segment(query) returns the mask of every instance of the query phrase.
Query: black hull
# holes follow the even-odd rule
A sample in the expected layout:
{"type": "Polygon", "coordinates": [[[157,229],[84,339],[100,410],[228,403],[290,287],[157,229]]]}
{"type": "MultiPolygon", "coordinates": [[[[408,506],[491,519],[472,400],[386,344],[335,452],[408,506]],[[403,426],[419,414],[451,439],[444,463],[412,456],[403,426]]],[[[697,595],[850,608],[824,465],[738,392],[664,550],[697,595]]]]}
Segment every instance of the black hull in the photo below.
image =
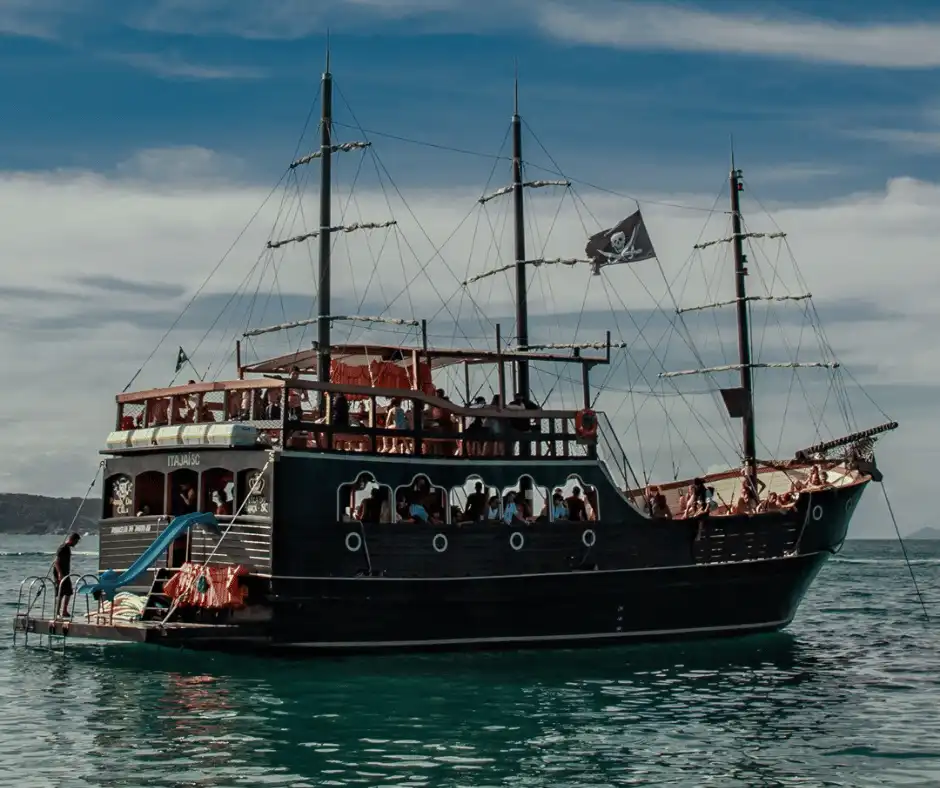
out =
{"type": "MultiPolygon", "coordinates": [[[[265,615],[240,625],[237,619],[161,629],[150,622],[106,628],[72,623],[73,636],[132,639],[168,645],[228,651],[292,651],[307,655],[456,650],[592,647],[674,639],[736,636],[778,630],[791,623],[807,590],[826,558],[840,547],[867,481],[801,496],[794,509],[753,516],[725,516],[686,520],[651,520],[632,507],[610,481],[603,464],[589,460],[570,462],[512,460],[480,470],[465,461],[284,454],[269,469],[264,501],[249,523],[232,529],[214,559],[247,565],[262,590],[252,596],[265,615]],[[445,524],[339,522],[335,511],[336,489],[367,470],[385,485],[406,485],[421,472],[443,486],[460,485],[470,473],[483,472],[488,485],[512,485],[521,473],[532,473],[541,485],[552,486],[573,473],[599,491],[601,520],[588,522],[545,522],[510,527],[500,523],[445,524]]],[[[256,451],[205,451],[212,468],[260,468],[266,455],[256,451]]],[[[110,459],[108,470],[134,473],[167,462],[165,453],[110,459]]],[[[114,553],[123,531],[109,532],[103,523],[102,556],[114,553]]],[[[193,537],[194,561],[213,550],[214,537],[193,537]]]]}

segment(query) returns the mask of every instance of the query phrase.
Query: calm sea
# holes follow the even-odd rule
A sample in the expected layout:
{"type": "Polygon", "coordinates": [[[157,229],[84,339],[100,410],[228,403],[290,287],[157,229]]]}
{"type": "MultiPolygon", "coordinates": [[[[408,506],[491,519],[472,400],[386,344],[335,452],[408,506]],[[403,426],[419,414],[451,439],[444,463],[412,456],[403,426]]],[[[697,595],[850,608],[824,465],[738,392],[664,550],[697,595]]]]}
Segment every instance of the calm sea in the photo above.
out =
{"type": "MultiPolygon", "coordinates": [[[[926,627],[896,542],[852,542],[823,570],[789,632],[740,640],[593,651],[390,657],[306,662],[206,655],[131,645],[69,644],[65,655],[12,645],[10,626],[19,579],[47,570],[57,539],[0,536],[0,784],[14,786],[564,786],[575,788],[620,785],[743,786],[939,786],[940,775],[940,543],[909,543],[914,568],[935,623],[926,627]]],[[[96,543],[86,538],[76,567],[94,570],[96,543]]]]}

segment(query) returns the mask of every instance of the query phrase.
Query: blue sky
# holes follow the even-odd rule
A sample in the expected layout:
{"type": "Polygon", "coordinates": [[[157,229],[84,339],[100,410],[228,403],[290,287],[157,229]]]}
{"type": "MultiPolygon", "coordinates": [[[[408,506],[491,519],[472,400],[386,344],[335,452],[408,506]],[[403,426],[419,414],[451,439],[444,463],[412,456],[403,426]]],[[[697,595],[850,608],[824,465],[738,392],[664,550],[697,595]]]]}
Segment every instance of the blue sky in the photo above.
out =
{"type": "MultiPolygon", "coordinates": [[[[775,195],[822,197],[867,187],[902,173],[925,177],[935,174],[940,125],[934,75],[940,60],[940,10],[925,0],[906,0],[892,4],[838,0],[761,3],[563,3],[514,0],[469,4],[437,0],[363,0],[329,3],[276,0],[263,4],[246,2],[3,1],[0,10],[0,101],[6,110],[0,136],[0,168],[90,167],[104,171],[140,148],[195,144],[247,160],[247,176],[269,183],[279,174],[315,93],[323,61],[325,28],[332,27],[333,69],[339,87],[365,127],[491,153],[499,146],[510,109],[514,59],[519,62],[523,115],[561,165],[619,188],[708,189],[724,171],[732,132],[740,160],[751,170],[768,173],[775,195]],[[612,178],[601,155],[617,157],[624,170],[612,178]],[[873,48],[872,37],[891,40],[873,48]]],[[[482,162],[452,157],[413,173],[415,180],[479,179],[482,162]]],[[[336,116],[352,121],[340,100],[336,116]]]]}
{"type": "MultiPolygon", "coordinates": [[[[68,449],[50,452],[33,440],[34,399],[11,402],[0,418],[12,459],[0,460],[0,490],[83,494],[112,415],[111,403],[285,170],[318,88],[330,28],[338,139],[361,138],[346,102],[366,129],[483,153],[478,157],[373,136],[376,149],[422,221],[419,229],[364,176],[359,220],[382,221],[394,210],[418,260],[393,259],[368,299],[381,300],[398,277],[419,273],[424,229],[441,241],[473,209],[507,131],[517,62],[528,164],[551,166],[530,129],[568,175],[639,198],[664,266],[683,264],[727,175],[730,136],[748,182],[745,211],[755,211],[754,195],[776,209],[838,354],[891,415],[913,430],[884,443],[902,493],[913,498],[933,483],[931,460],[940,435],[934,404],[940,394],[940,346],[923,340],[940,330],[940,271],[933,260],[940,241],[940,92],[940,6],[929,0],[900,0],[889,5],[860,0],[641,2],[594,0],[333,0],[0,0],[0,204],[8,265],[0,298],[0,364],[34,380],[68,449]],[[73,381],[71,410],[54,404],[62,373],[73,381]],[[673,210],[663,203],[695,206],[697,211],[673,210]]],[[[635,316],[651,306],[638,268],[604,294],[580,272],[561,271],[552,285],[533,280],[533,326],[561,342],[580,326],[579,340],[594,341],[610,321],[611,293],[635,316]],[[584,292],[587,318],[576,316],[584,292]]],[[[180,343],[209,365],[203,329],[242,285],[275,220],[265,213],[165,344],[141,384],[161,383],[180,343]]],[[[432,282],[452,291],[461,277],[507,261],[474,247],[468,224],[447,250],[432,282]]],[[[375,249],[361,246],[336,256],[334,303],[356,305],[375,249]]],[[[529,248],[553,257],[579,255],[586,230],[568,204],[546,250],[533,235],[529,248]]],[[[312,285],[305,256],[293,270],[282,266],[280,287],[293,288],[290,317],[307,316],[312,285]]],[[[591,192],[586,197],[599,222],[619,220],[634,205],[629,199],[591,192]]],[[[421,280],[397,317],[436,311],[438,294],[421,280]]],[[[560,198],[540,195],[528,204],[543,241],[560,198]]],[[[498,288],[475,295],[498,314],[512,314],[507,292],[498,288]]],[[[759,402],[775,444],[784,400],[759,402]]],[[[639,418],[658,439],[662,414],[656,402],[639,418]]],[[[225,360],[238,319],[214,346],[225,360]]],[[[925,503],[913,509],[911,529],[934,515],[925,503]]],[[[882,421],[878,410],[859,408],[860,427],[882,421]]],[[[340,178],[351,178],[356,158],[338,156],[340,178]]],[[[455,334],[451,314],[442,314],[437,331],[455,334]]],[[[886,522],[869,518],[862,533],[881,533],[886,522]]],[[[509,165],[503,161],[490,186],[507,182],[509,165]]],[[[473,311],[462,294],[460,320],[472,323],[473,311]]],[[[781,430],[789,450],[806,435],[781,430]]],[[[770,343],[767,359],[793,349],[770,343]]],[[[693,286],[683,305],[705,300],[693,286]]],[[[720,220],[704,237],[724,235],[720,220]]],[[[800,360],[816,360],[807,344],[800,360]]]]}

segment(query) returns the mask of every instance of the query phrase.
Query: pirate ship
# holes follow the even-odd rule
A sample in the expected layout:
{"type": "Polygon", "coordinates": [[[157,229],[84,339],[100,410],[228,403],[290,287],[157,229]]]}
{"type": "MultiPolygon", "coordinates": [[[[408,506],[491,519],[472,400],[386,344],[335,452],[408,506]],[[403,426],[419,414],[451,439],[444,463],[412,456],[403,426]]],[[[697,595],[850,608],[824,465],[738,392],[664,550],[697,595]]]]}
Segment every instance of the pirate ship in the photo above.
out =
{"type": "MultiPolygon", "coordinates": [[[[874,436],[897,426],[891,421],[798,449],[786,460],[759,456],[753,373],[759,369],[797,370],[806,366],[837,377],[837,361],[763,361],[752,356],[752,310],[781,301],[807,302],[809,295],[748,293],[746,245],[767,234],[745,229],[741,210],[742,172],[731,164],[729,236],[696,246],[729,249],[734,298],[672,310],[673,327],[694,313],[733,307],[737,357],[732,363],[700,366],[676,372],[661,370],[650,390],[671,386],[683,405],[694,395],[678,387],[690,375],[716,383],[707,394],[724,408],[702,431],[714,433],[716,422],[741,431],[725,470],[695,468],[683,479],[678,463],[662,485],[635,470],[638,439],[625,452],[614,426],[618,416],[600,409],[593,373],[605,370],[607,383],[631,348],[607,334],[590,342],[553,342],[530,339],[528,287],[535,268],[558,266],[590,281],[657,260],[640,206],[624,220],[588,237],[584,259],[527,256],[526,193],[533,188],[571,189],[572,180],[525,180],[518,98],[511,122],[511,184],[480,197],[479,204],[511,198],[512,261],[461,280],[461,289],[510,273],[516,321],[508,339],[497,322],[485,347],[466,340],[439,347],[425,316],[338,314],[331,305],[336,238],[352,233],[394,232],[396,220],[334,222],[332,169],[336,156],[371,153],[371,141],[336,141],[330,69],[322,76],[319,148],[291,162],[288,175],[320,166],[318,226],[268,239],[263,254],[317,245],[317,315],[244,331],[236,346],[235,376],[121,393],[104,455],[99,575],[77,578],[72,619],[58,618],[57,590],[46,577],[24,580],[14,628],[23,633],[141,641],[194,648],[267,650],[300,649],[310,653],[601,645],[668,638],[741,635],[785,628],[825,560],[840,548],[864,489],[878,474],[873,457],[874,436]],[[314,327],[317,340],[284,348],[277,355],[247,360],[248,343],[314,327]],[[555,393],[537,397],[531,372],[548,367],[572,386],[578,400],[567,404],[555,393]],[[403,330],[414,342],[377,342],[375,332],[403,330]],[[462,396],[444,391],[443,379],[463,384],[462,396]],[[338,325],[348,330],[345,342],[333,336],[338,325]],[[488,383],[492,398],[478,396],[488,383]]],[[[683,438],[685,467],[693,463],[691,445],[683,438]]],[[[177,373],[191,360],[180,348],[177,373]]],[[[608,387],[623,404],[627,393],[608,387]]],[[[436,245],[428,260],[443,259],[436,245]]]]}

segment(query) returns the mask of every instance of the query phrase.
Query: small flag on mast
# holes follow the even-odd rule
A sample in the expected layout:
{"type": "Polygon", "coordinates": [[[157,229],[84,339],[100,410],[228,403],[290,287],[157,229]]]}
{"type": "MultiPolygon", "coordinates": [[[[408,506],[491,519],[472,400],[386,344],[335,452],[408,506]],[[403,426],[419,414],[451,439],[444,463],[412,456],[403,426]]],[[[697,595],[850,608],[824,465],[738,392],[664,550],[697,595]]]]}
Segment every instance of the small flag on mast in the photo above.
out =
{"type": "Polygon", "coordinates": [[[175,371],[178,374],[182,368],[186,363],[191,363],[189,358],[181,346],[180,346],[178,350],[178,354],[176,362],[175,371]]]}
{"type": "Polygon", "coordinates": [[[585,249],[587,257],[592,261],[595,275],[599,273],[599,268],[605,265],[636,262],[654,258],[656,254],[639,208],[635,213],[626,218],[613,227],[596,233],[589,238],[585,249]]]}

